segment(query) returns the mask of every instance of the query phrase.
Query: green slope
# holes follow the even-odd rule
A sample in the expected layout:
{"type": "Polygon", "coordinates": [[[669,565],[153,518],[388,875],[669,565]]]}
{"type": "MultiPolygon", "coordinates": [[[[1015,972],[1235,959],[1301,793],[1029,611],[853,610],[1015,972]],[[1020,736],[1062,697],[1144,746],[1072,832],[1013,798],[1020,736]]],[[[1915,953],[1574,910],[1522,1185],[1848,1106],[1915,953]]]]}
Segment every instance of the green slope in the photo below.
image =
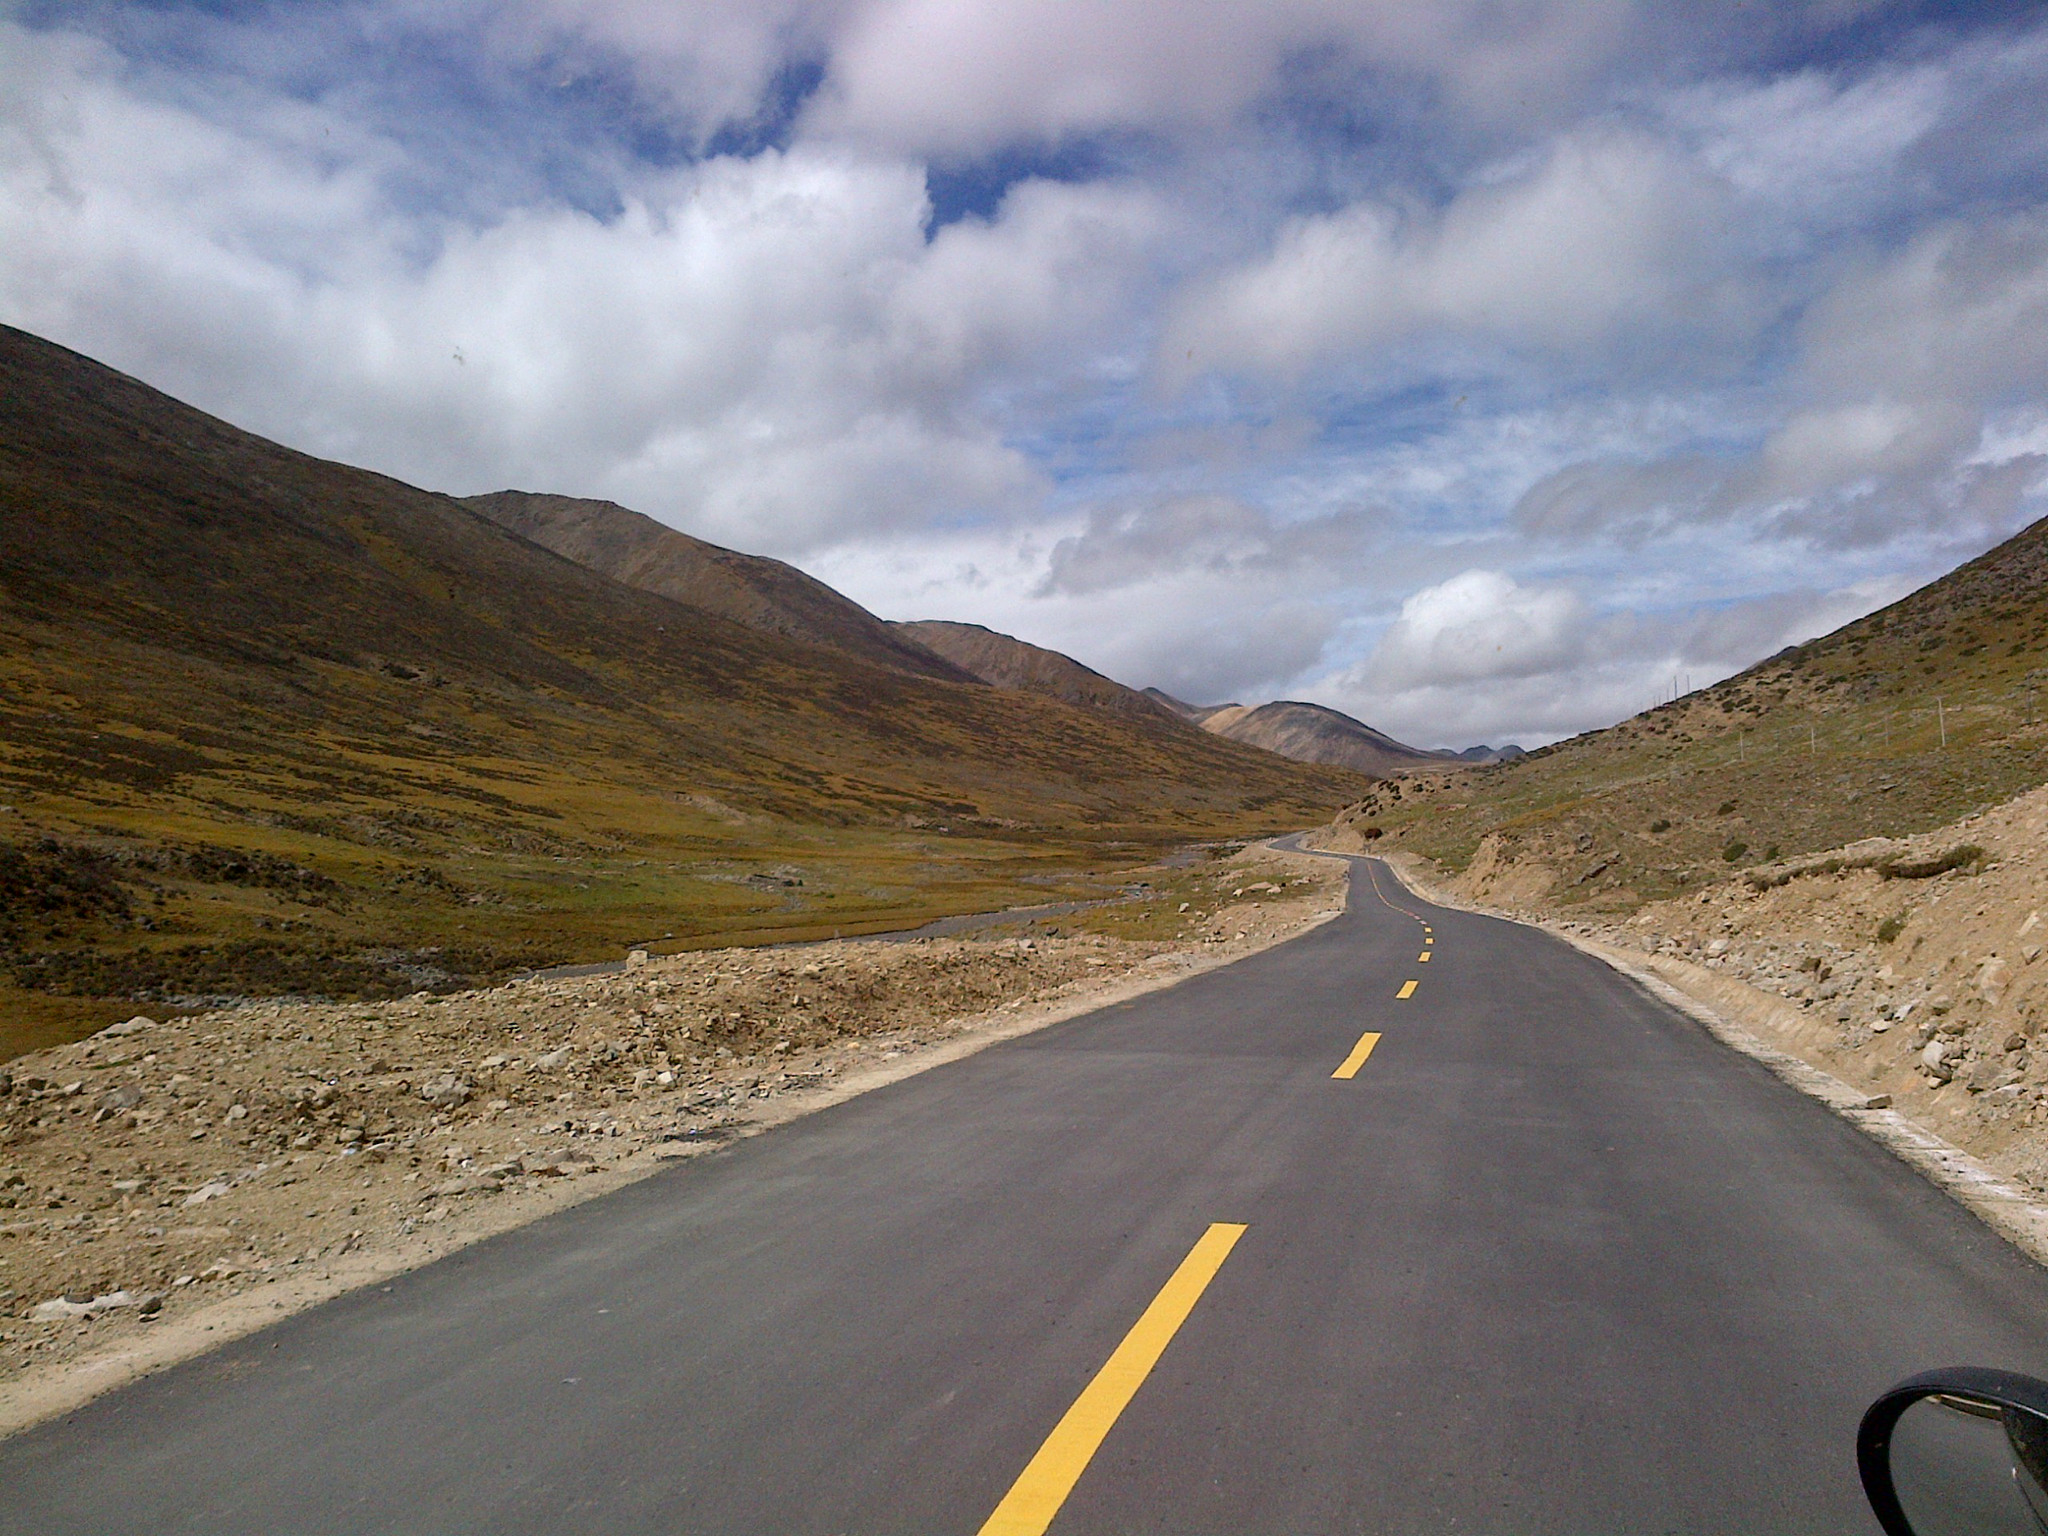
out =
{"type": "Polygon", "coordinates": [[[1381,786],[1343,818],[1358,829],[1376,825],[1390,840],[1463,870],[1491,834],[1490,857],[1554,872],[1551,901],[1618,912],[1760,862],[1836,847],[1864,837],[1926,831],[2048,781],[2048,730],[2041,713],[2048,672],[2048,522],[2044,520],[1947,576],[1876,613],[1672,703],[1498,767],[1381,786]]]}
{"type": "Polygon", "coordinates": [[[1356,778],[983,685],[923,677],[752,628],[614,581],[538,547],[455,500],[269,444],[52,344],[0,327],[0,805],[0,1044],[104,1019],[119,1003],[275,990],[376,992],[492,975],[532,962],[586,959],[665,933],[677,943],[858,931],[1077,888],[1170,842],[1306,824],[1359,792],[1356,778]]]}

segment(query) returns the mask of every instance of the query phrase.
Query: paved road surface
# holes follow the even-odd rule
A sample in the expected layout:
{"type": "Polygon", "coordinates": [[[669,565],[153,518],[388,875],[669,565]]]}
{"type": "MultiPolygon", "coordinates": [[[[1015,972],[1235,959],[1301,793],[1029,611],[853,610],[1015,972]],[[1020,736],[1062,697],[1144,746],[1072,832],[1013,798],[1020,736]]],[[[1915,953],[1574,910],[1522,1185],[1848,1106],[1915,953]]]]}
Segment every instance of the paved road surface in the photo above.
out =
{"type": "Polygon", "coordinates": [[[1531,930],[1420,905],[1362,860],[1344,918],[1236,966],[909,1079],[318,1310],[0,1445],[0,1529],[10,1533],[377,1532],[975,1533],[1212,1224],[1245,1226],[1059,1508],[1053,1534],[1869,1532],[1850,1461],[1853,1426],[1866,1399],[1909,1370],[1961,1360],[2048,1374],[2048,1278],[1856,1131],[1587,958],[1531,930]],[[1367,1031],[1382,1037],[1350,1079],[1332,1077],[1367,1031]]]}

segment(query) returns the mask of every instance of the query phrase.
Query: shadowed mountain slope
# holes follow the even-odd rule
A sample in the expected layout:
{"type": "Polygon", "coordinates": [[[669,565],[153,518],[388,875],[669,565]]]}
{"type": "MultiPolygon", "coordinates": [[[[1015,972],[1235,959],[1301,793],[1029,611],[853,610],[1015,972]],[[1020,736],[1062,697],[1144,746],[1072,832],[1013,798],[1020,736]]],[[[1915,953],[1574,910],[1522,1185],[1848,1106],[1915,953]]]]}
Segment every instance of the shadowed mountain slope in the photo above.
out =
{"type": "Polygon", "coordinates": [[[924,676],[961,681],[966,675],[915,644],[906,644],[886,623],[820,581],[785,563],[720,547],[670,528],[646,516],[606,501],[510,490],[463,498],[463,503],[539,545],[623,583],[678,601],[750,628],[832,648],[867,661],[924,676]]]}
{"type": "Polygon", "coordinates": [[[2048,781],[2048,726],[2042,722],[2042,692],[2048,681],[2048,519],[1914,593],[1818,639],[1787,649],[1711,687],[1491,770],[1379,786],[1342,819],[1461,869],[1483,859],[1491,884],[1532,897],[1623,912],[1713,878],[1876,837],[1930,831],[2048,781]]]}
{"type": "Polygon", "coordinates": [[[1358,793],[1357,778],[1039,696],[923,675],[753,628],[625,584],[541,548],[459,501],[267,443],[64,348],[0,327],[0,979],[0,1018],[28,1017],[35,997],[141,998],[410,991],[673,935],[676,943],[864,931],[947,912],[1041,899],[1173,842],[1297,826],[1358,793]]]}
{"type": "Polygon", "coordinates": [[[893,623],[890,628],[984,682],[997,687],[1043,694],[1086,709],[1139,718],[1149,723],[1168,721],[1179,723],[1174,711],[1164,710],[1144,694],[1112,680],[1065,655],[974,624],[931,620],[893,623]]]}

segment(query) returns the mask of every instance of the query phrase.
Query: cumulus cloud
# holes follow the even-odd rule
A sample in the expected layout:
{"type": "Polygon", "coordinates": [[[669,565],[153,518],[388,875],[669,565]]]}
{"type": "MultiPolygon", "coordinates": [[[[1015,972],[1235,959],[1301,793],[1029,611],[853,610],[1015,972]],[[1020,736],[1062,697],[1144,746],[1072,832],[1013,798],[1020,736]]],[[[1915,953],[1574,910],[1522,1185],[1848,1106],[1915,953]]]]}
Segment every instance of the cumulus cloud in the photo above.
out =
{"type": "Polygon", "coordinates": [[[1470,570],[1410,595],[1368,659],[1318,682],[1311,695],[1416,745],[1458,747],[1513,739],[1526,747],[1601,726],[1672,696],[1672,687],[1703,687],[1782,647],[1831,630],[1898,597],[1908,583],[1879,580],[1832,591],[1792,590],[1732,603],[1684,606],[1661,612],[1598,611],[1568,587],[1528,585],[1498,571],[1470,570]]]}
{"type": "Polygon", "coordinates": [[[892,616],[966,617],[1200,699],[1310,693],[1430,741],[1575,730],[1658,697],[1661,672],[1732,668],[1891,583],[1932,574],[2047,509],[2048,28],[1952,17],[1923,32],[1897,7],[1561,0],[1279,0],[1266,6],[1150,0],[508,0],[313,0],[296,7],[15,9],[0,26],[0,314],[285,442],[458,492],[510,485],[611,497],[722,542],[801,558],[892,616]]]}
{"type": "Polygon", "coordinates": [[[399,151],[375,142],[336,170],[319,113],[280,113],[224,124],[127,92],[106,49],[83,39],[16,34],[0,74],[14,111],[0,149],[0,309],[12,321],[77,345],[260,431],[461,492],[511,483],[608,496],[746,546],[796,552],[851,530],[1015,510],[1043,481],[975,395],[1010,370],[1083,368],[1110,338],[1162,220],[1144,192],[1110,186],[1020,185],[993,220],[956,223],[929,239],[923,170],[831,149],[771,151],[642,176],[611,219],[560,205],[516,209],[484,225],[441,224],[426,255],[381,191],[376,167],[399,151]]]}
{"type": "Polygon", "coordinates": [[[1726,189],[1658,141],[1638,132],[1601,128],[1565,137],[1532,165],[1504,169],[1469,186],[1441,210],[1370,200],[1289,223],[1263,259],[1219,279],[1199,280],[1179,299],[1159,351],[1170,382],[1215,368],[1289,375],[1330,359],[1365,357],[1419,337],[1456,338],[1455,347],[1495,345],[1564,354],[1653,352],[1685,340],[1712,354],[1740,347],[1769,309],[1730,268],[1726,189]]]}
{"type": "Polygon", "coordinates": [[[1585,605],[1570,590],[1524,586],[1500,571],[1470,570],[1409,596],[1384,635],[1370,665],[1375,681],[1394,690],[1527,676],[1564,669],[1578,659],[1585,626],[1585,605]]]}

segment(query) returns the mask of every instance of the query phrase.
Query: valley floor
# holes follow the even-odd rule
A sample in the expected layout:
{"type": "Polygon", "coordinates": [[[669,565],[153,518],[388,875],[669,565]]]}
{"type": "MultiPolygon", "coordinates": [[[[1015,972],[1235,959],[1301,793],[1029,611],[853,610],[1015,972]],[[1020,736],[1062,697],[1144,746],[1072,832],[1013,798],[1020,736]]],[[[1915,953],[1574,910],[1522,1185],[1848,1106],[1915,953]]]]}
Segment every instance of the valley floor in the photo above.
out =
{"type": "Polygon", "coordinates": [[[1181,979],[1296,935],[1343,907],[1344,870],[1330,861],[1255,847],[1207,871],[1163,877],[1151,903],[1075,919],[945,939],[851,941],[653,957],[620,973],[519,981],[498,988],[379,1004],[258,1003],[160,1023],[140,1018],[75,1044],[29,1054],[0,1069],[0,1433],[6,1433],[343,1291],[387,1277],[693,1154],[1002,1039],[1181,979]]]}

